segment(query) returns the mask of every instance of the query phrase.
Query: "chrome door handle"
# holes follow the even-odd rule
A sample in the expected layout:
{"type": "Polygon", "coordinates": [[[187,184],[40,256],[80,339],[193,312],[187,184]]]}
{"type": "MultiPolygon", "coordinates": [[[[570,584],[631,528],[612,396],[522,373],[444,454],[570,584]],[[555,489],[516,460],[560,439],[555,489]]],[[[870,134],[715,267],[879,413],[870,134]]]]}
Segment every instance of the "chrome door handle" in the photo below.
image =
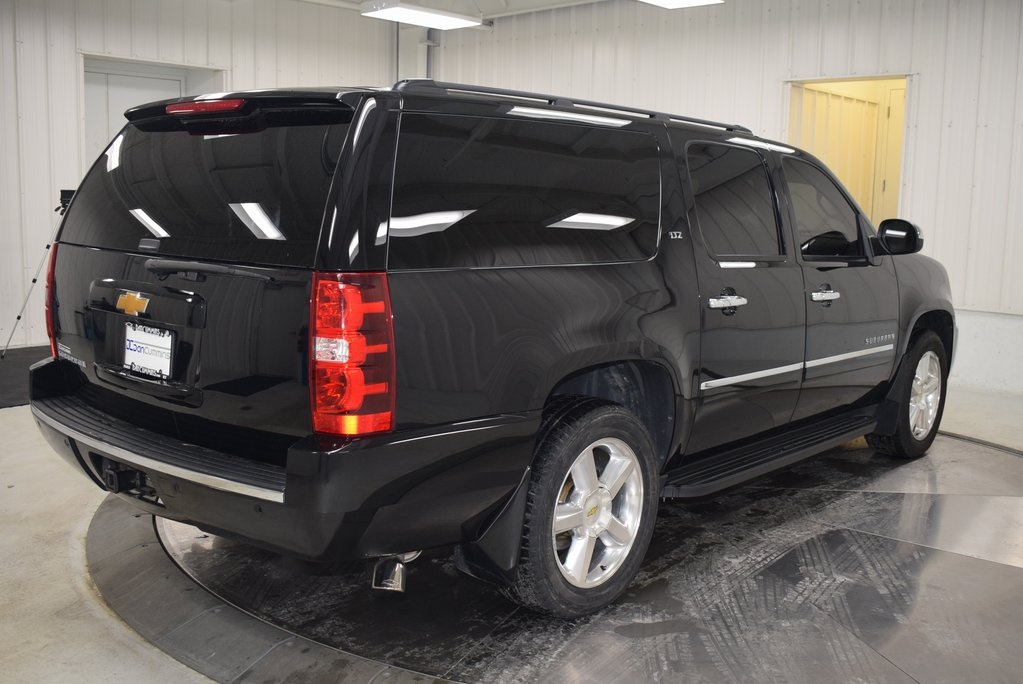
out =
{"type": "Polygon", "coordinates": [[[825,289],[811,292],[811,300],[815,302],[831,302],[840,299],[842,293],[829,289],[825,289]]]}
{"type": "Polygon", "coordinates": [[[734,295],[723,295],[715,297],[708,298],[708,304],[711,309],[724,309],[733,308],[746,305],[748,301],[745,297],[734,295]]]}

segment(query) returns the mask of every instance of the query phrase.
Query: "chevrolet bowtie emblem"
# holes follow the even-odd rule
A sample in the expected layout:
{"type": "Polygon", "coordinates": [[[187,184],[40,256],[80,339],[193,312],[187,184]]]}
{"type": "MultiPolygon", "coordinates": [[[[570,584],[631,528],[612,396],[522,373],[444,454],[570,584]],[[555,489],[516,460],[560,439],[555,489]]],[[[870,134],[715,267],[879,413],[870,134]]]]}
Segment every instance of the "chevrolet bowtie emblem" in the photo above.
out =
{"type": "Polygon", "coordinates": [[[125,292],[119,296],[116,302],[115,308],[127,315],[135,316],[146,311],[150,299],[142,296],[139,292],[125,292]]]}

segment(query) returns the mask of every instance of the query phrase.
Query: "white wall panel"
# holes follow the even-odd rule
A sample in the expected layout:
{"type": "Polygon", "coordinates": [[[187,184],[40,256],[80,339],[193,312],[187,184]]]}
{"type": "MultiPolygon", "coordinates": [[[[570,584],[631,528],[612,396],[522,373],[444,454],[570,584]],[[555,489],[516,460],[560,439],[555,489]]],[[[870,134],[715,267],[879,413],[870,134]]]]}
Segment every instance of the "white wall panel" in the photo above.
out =
{"type": "Polygon", "coordinates": [[[925,234],[925,252],[939,258],[948,269],[960,318],[961,345],[955,375],[958,383],[1020,391],[1023,361],[1005,351],[1023,340],[1023,156],[1023,4],[1018,0],[729,0],[723,5],[668,12],[633,0],[610,0],[602,3],[495,20],[493,32],[463,31],[443,33],[434,55],[434,78],[595,99],[744,124],[768,138],[787,139],[789,80],[909,75],[900,214],[920,224],[925,234]]]}
{"type": "Polygon", "coordinates": [[[1023,51],[1020,0],[729,0],[725,4],[671,12],[630,0],[611,1],[495,20],[492,32],[465,30],[440,34],[440,45],[434,52],[434,78],[598,99],[745,124],[766,138],[787,138],[787,81],[910,74],[902,200],[902,215],[919,223],[925,232],[925,251],[939,258],[949,270],[957,306],[982,311],[1023,314],[1023,238],[1016,235],[1023,220],[1023,51]]]}
{"type": "MultiPolygon", "coordinates": [[[[6,293],[3,297],[4,320],[0,323],[1,345],[9,335],[13,319],[24,295],[23,282],[24,277],[22,244],[23,238],[20,228],[22,180],[16,169],[20,159],[19,113],[14,97],[1,97],[0,104],[0,149],[6,161],[0,165],[0,292],[6,293]]],[[[0,84],[12,84],[16,82],[16,40],[13,2],[0,3],[0,84]]]]}
{"type": "MultiPolygon", "coordinates": [[[[60,189],[78,186],[82,168],[93,161],[82,159],[84,128],[83,55],[224,70],[227,87],[238,89],[301,85],[385,85],[393,82],[395,70],[395,25],[361,17],[356,12],[289,0],[0,0],[0,146],[5,162],[0,169],[0,345],[6,339],[56,218],[53,211],[60,189]]],[[[12,344],[44,344],[46,340],[42,309],[42,286],[38,288],[12,344]]]]}

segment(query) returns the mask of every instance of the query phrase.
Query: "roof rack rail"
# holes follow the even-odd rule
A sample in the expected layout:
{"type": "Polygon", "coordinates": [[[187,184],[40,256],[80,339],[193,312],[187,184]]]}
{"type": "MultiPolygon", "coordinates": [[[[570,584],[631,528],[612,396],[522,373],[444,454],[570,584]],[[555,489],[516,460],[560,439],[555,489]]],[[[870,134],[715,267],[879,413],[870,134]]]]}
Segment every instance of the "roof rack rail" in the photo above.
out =
{"type": "Polygon", "coordinates": [[[689,123],[753,135],[749,128],[736,124],[731,124],[667,113],[593,101],[483,86],[434,81],[430,79],[407,79],[395,84],[394,89],[400,92],[411,93],[420,92],[426,94],[442,92],[457,92],[471,94],[484,94],[540,102],[559,107],[577,107],[615,112],[645,117],[661,121],[673,121],[689,123]]]}

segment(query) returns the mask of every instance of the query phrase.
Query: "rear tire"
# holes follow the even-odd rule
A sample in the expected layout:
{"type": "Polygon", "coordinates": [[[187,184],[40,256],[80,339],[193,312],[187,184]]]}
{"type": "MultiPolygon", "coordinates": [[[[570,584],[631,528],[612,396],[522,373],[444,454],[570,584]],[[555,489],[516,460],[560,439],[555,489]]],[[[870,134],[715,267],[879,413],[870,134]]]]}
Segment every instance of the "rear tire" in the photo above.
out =
{"type": "Polygon", "coordinates": [[[577,617],[601,609],[616,599],[629,585],[637,573],[650,541],[659,498],[657,468],[652,441],[640,420],[620,406],[584,401],[565,413],[560,420],[550,425],[538,444],[529,485],[519,558],[512,582],[502,591],[512,600],[532,610],[563,618],[577,617]]]}
{"type": "Polygon", "coordinates": [[[916,337],[905,357],[896,380],[900,384],[902,399],[899,404],[895,432],[891,435],[872,434],[866,437],[868,444],[876,451],[900,458],[916,458],[923,455],[931,445],[937,434],[945,403],[948,363],[944,345],[934,331],[926,331],[916,337]]]}

